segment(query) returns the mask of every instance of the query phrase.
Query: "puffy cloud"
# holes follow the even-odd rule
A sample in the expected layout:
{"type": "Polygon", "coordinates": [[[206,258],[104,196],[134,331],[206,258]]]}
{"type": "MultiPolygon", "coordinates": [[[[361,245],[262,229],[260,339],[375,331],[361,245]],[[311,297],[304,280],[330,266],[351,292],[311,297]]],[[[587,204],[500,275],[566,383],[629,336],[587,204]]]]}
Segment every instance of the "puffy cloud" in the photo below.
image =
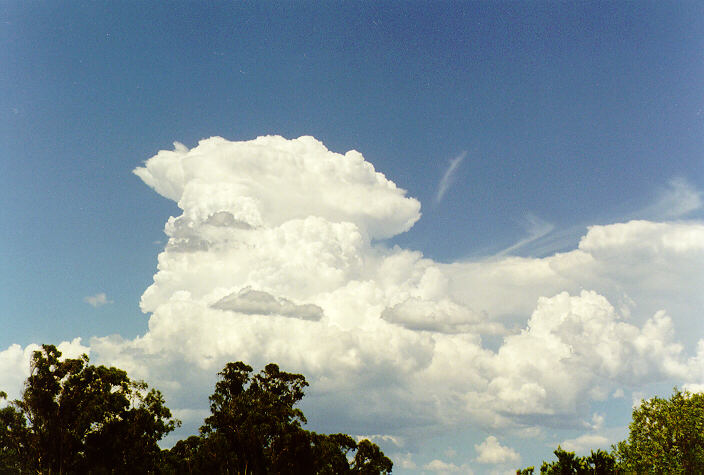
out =
{"type": "Polygon", "coordinates": [[[596,434],[585,434],[576,438],[564,440],[560,445],[564,450],[578,453],[580,454],[587,453],[591,450],[595,450],[599,448],[606,450],[608,450],[611,444],[610,439],[602,435],[596,434]]]}
{"type": "Polygon", "coordinates": [[[516,451],[508,447],[501,445],[495,436],[489,436],[482,442],[474,446],[477,453],[476,461],[485,464],[495,464],[518,463],[520,462],[520,456],[516,451]]]}
{"type": "MultiPolygon", "coordinates": [[[[411,448],[420,428],[470,423],[477,428],[506,428],[531,435],[544,426],[583,428],[592,402],[603,400],[618,389],[634,390],[651,381],[704,384],[704,343],[695,341],[704,329],[699,314],[704,305],[704,224],[697,222],[659,223],[639,221],[591,227],[574,250],[541,258],[506,257],[449,263],[437,263],[418,252],[387,246],[377,240],[406,231],[419,217],[419,204],[379,173],[358,153],[334,154],[313,138],[262,137],[248,142],[232,142],[219,138],[204,139],[193,150],[177,144],[175,151],[161,151],[134,172],[159,193],[177,202],[182,212],[166,222],[167,243],[159,256],[153,284],[142,295],[141,308],[150,315],[148,332],[138,338],[96,337],[90,345],[94,361],[115,365],[163,390],[172,409],[187,416],[183,431],[195,430],[218,370],[228,361],[243,360],[257,368],[274,361],[286,370],[304,373],[311,385],[303,407],[315,429],[358,434],[385,434],[411,448]]],[[[13,346],[0,353],[0,374],[26,360],[25,349],[13,346]]],[[[487,439],[479,446],[491,448],[494,440],[487,439]]],[[[6,384],[21,385],[19,376],[6,384]]]]}
{"type": "Polygon", "coordinates": [[[231,213],[234,219],[252,226],[276,226],[292,219],[318,216],[333,222],[345,221],[354,223],[371,238],[385,238],[407,230],[420,218],[418,200],[404,197],[405,193],[380,173],[355,150],[342,155],[331,152],[321,143],[311,136],[288,140],[278,136],[266,136],[244,142],[231,142],[219,137],[201,140],[196,148],[189,150],[179,143],[174,151],[161,151],[134,172],[161,195],[177,202],[184,211],[184,217],[199,222],[207,220],[211,215],[224,211],[231,213]]]}
{"type": "Polygon", "coordinates": [[[0,390],[4,390],[8,395],[8,399],[12,400],[19,397],[22,384],[29,374],[29,363],[32,352],[39,348],[37,345],[28,345],[25,349],[17,344],[13,344],[6,349],[0,352],[0,390]]]}
{"type": "Polygon", "coordinates": [[[624,321],[604,297],[592,291],[582,291],[579,296],[572,296],[565,292],[550,298],[541,297],[525,329],[518,334],[508,336],[491,362],[495,370],[487,392],[493,396],[499,410],[517,415],[575,413],[577,406],[591,400],[605,399],[616,381],[627,382],[634,385],[647,382],[652,379],[687,378],[689,374],[687,363],[682,356],[682,346],[673,341],[672,320],[662,312],[658,312],[640,328],[624,321]]]}
{"type": "Polygon", "coordinates": [[[426,470],[440,474],[447,473],[456,473],[460,472],[468,475],[474,473],[465,465],[459,466],[455,464],[437,459],[436,458],[422,467],[426,470]]]}
{"type": "Polygon", "coordinates": [[[84,297],[83,301],[94,307],[98,307],[109,304],[114,302],[108,299],[105,293],[98,293],[91,296],[84,297]]]}
{"type": "Polygon", "coordinates": [[[408,452],[404,453],[396,453],[389,457],[393,460],[394,467],[398,467],[409,470],[413,470],[417,468],[417,464],[413,461],[411,453],[408,452]]]}
{"type": "MultiPolygon", "coordinates": [[[[13,344],[6,349],[0,352],[0,390],[6,391],[9,401],[20,397],[23,384],[25,380],[30,374],[30,364],[33,353],[41,349],[40,345],[34,344],[29,344],[23,348],[17,344],[13,344]]],[[[72,340],[61,342],[57,347],[62,354],[62,358],[75,358],[83,354],[90,354],[90,348],[81,344],[81,338],[76,338],[72,340]]]]}
{"type": "Polygon", "coordinates": [[[375,434],[373,435],[358,435],[354,438],[359,442],[365,439],[378,444],[381,443],[393,444],[397,447],[404,447],[404,440],[396,436],[383,434],[375,434]]]}

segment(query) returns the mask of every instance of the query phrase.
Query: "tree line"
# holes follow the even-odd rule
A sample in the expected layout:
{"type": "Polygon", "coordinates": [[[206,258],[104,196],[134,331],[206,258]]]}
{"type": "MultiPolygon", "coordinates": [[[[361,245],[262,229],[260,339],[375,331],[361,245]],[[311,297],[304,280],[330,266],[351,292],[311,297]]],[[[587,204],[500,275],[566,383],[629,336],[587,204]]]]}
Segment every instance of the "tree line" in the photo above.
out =
{"type": "MultiPolygon", "coordinates": [[[[30,373],[20,398],[5,404],[0,410],[0,474],[42,473],[55,474],[91,473],[219,474],[391,474],[393,464],[376,445],[368,440],[357,441],[346,434],[319,434],[301,427],[307,422],[303,412],[296,407],[308,385],[303,375],[284,372],[274,363],[254,375],[252,367],[241,362],[229,362],[221,371],[210,401],[210,412],[198,434],[179,441],[171,449],[161,449],[157,442],[181,424],[167,407],[160,391],[148,388],[145,382],[131,380],[123,369],[90,365],[87,355],[71,359],[62,359],[60,351],[53,345],[44,345],[32,354],[30,373]]],[[[7,399],[6,393],[0,391],[0,399],[7,399]]]]}
{"type": "MultiPolygon", "coordinates": [[[[568,452],[558,446],[554,453],[557,460],[551,461],[544,461],[540,467],[540,474],[554,475],[589,474],[607,475],[616,474],[704,474],[704,393],[691,393],[674,388],[673,395],[668,399],[656,397],[644,401],[633,410],[628,438],[612,446],[610,453],[600,449],[590,451],[590,456],[578,456],[573,452],[568,452]]],[[[517,475],[530,475],[534,473],[535,466],[517,470],[517,475]]]]}

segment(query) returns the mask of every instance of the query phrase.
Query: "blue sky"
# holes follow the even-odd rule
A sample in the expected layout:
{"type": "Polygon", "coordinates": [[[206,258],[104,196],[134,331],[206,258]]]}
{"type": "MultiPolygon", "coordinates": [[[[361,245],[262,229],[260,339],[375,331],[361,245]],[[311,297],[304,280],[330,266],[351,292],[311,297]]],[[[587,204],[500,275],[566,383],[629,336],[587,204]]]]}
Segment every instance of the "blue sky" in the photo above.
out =
{"type": "MultiPolygon", "coordinates": [[[[146,333],[149,317],[139,309],[140,297],[153,281],[159,252],[165,247],[164,222],[181,213],[174,202],[155,193],[131,171],[176,140],[190,149],[211,135],[241,142],[272,133],[290,139],[310,134],[336,154],[355,149],[380,172],[421,203],[422,216],[411,229],[377,245],[418,251],[439,265],[492,261],[514,255],[537,259],[576,249],[588,226],[626,223],[635,219],[697,227],[704,216],[699,196],[704,182],[704,9],[700,2],[324,2],[206,2],[8,2],[0,3],[0,308],[0,351],[10,346],[90,338],[118,334],[127,340],[146,333]],[[105,304],[94,307],[83,299],[105,292],[105,304]]],[[[494,469],[477,461],[474,446],[485,438],[470,433],[466,450],[455,446],[454,467],[469,464],[477,474],[494,469]]],[[[560,291],[596,290],[618,308],[609,292],[624,292],[629,286],[615,278],[611,288],[549,286],[535,295],[551,298],[560,291]]],[[[417,471],[432,460],[449,460],[438,442],[433,450],[398,449],[414,458],[417,471]]],[[[671,312],[683,295],[663,292],[662,300],[633,305],[636,310],[664,309],[671,312]]],[[[510,310],[504,320],[509,333],[521,327],[532,313],[510,310]]],[[[702,329],[685,309],[672,315],[676,329],[702,329]]],[[[505,432],[502,446],[524,444],[516,433],[505,432]]],[[[536,447],[519,450],[525,464],[536,447]]],[[[692,353],[697,340],[690,336],[683,344],[692,353]]],[[[505,334],[484,337],[497,346],[505,334]]],[[[696,267],[692,288],[703,282],[696,267]]]]}

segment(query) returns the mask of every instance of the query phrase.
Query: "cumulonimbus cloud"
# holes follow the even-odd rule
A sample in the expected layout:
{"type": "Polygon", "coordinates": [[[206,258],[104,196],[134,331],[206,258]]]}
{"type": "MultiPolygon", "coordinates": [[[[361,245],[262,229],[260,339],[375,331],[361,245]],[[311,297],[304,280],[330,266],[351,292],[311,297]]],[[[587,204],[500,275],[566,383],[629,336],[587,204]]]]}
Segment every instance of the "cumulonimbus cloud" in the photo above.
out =
{"type": "MultiPolygon", "coordinates": [[[[274,361],[287,370],[304,373],[312,385],[307,398],[316,409],[306,413],[316,429],[411,439],[420,427],[471,423],[475,428],[511,430],[548,424],[579,427],[592,402],[606,400],[619,388],[635,390],[652,381],[704,384],[704,343],[696,343],[704,328],[697,317],[704,304],[704,225],[700,222],[658,223],[645,220],[591,227],[574,250],[541,258],[506,257],[438,263],[416,251],[388,246],[378,241],[406,231],[420,218],[420,204],[369,164],[358,152],[334,153],[314,138],[261,137],[244,143],[217,138],[205,139],[191,150],[179,144],[174,151],[161,151],[134,172],[148,185],[177,204],[183,213],[169,219],[164,228],[169,241],[160,254],[153,284],[144,292],[140,305],[149,316],[149,330],[135,339],[96,337],[89,342],[92,359],[121,367],[164,391],[171,407],[183,414],[202,414],[216,373],[226,361],[242,360],[258,367],[274,361]]],[[[0,364],[17,365],[28,350],[13,346],[0,353],[0,364]]],[[[196,430],[199,420],[186,421],[184,431],[196,430]]],[[[19,381],[0,380],[0,387],[19,381]]]]}

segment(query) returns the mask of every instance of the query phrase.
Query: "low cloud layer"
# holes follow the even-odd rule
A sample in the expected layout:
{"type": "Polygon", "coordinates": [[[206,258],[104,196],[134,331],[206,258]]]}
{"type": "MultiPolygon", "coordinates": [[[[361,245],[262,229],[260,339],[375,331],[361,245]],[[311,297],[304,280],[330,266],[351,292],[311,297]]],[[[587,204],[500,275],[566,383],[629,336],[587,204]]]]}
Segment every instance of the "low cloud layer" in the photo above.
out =
{"type": "MultiPolygon", "coordinates": [[[[574,250],[541,258],[497,257],[493,259],[437,263],[416,251],[389,247],[378,241],[408,230],[420,218],[420,204],[377,171],[358,153],[334,154],[313,138],[262,137],[248,142],[231,142],[218,137],[204,140],[191,150],[179,144],[174,151],[161,151],[134,172],[156,192],[177,202],[183,214],[169,219],[164,228],[169,240],[159,257],[154,282],[142,295],[141,308],[150,315],[148,332],[138,338],[96,337],[89,344],[93,359],[121,367],[165,391],[169,406],[187,415],[205,409],[214,375],[226,361],[242,360],[258,367],[275,361],[284,369],[304,373],[311,384],[307,399],[316,412],[305,411],[318,429],[363,434],[386,434],[399,440],[412,438],[418,428],[470,424],[480,430],[522,431],[539,426],[580,427],[594,401],[603,401],[622,388],[632,391],[651,381],[704,384],[704,342],[697,340],[704,330],[699,314],[704,306],[704,223],[635,221],[591,227],[574,250]]],[[[515,460],[515,452],[490,437],[476,447],[482,462],[515,460]]],[[[0,353],[0,366],[19,367],[29,351],[15,345],[0,353]]],[[[17,386],[23,379],[2,377],[0,387],[17,386]]]]}

